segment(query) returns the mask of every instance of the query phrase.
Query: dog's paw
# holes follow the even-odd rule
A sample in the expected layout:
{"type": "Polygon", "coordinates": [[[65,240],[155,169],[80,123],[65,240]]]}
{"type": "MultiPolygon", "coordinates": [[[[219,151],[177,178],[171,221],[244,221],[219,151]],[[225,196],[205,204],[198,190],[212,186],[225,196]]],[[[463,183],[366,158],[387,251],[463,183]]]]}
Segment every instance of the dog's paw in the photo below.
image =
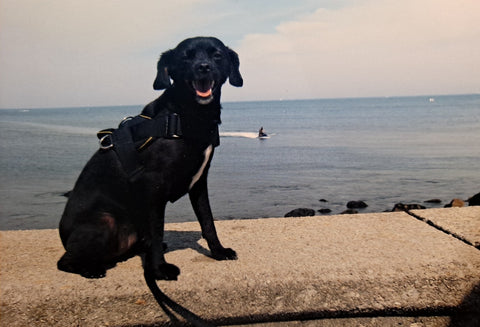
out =
{"type": "Polygon", "coordinates": [[[106,276],[106,270],[105,266],[99,265],[92,265],[88,263],[82,261],[78,262],[72,259],[72,257],[67,253],[57,262],[57,268],[62,271],[81,275],[83,277],[92,279],[95,278],[102,278],[106,276]]]}
{"type": "Polygon", "coordinates": [[[102,267],[97,267],[99,268],[91,269],[86,269],[80,272],[80,275],[83,277],[91,279],[95,279],[104,278],[106,275],[106,269],[102,267]]]}
{"type": "Polygon", "coordinates": [[[217,260],[237,260],[237,256],[236,252],[233,249],[229,248],[223,248],[223,249],[215,251],[212,251],[212,257],[217,260]]]}
{"type": "Polygon", "coordinates": [[[172,264],[165,263],[160,265],[152,272],[154,272],[154,276],[156,280],[177,280],[177,278],[180,273],[180,269],[176,266],[172,264]]]}

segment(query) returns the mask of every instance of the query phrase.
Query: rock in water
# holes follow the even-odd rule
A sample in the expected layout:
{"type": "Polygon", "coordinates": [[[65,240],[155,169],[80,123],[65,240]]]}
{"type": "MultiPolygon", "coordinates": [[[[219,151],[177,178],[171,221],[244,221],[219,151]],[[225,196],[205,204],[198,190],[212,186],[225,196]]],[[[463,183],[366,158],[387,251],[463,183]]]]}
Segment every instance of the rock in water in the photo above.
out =
{"type": "Polygon", "coordinates": [[[463,207],[465,206],[465,202],[463,200],[455,198],[448,204],[444,206],[445,208],[452,207],[463,207]]]}
{"type": "Polygon", "coordinates": [[[430,203],[439,204],[443,201],[439,199],[434,198],[436,199],[432,199],[424,201],[426,203],[430,203]]]}
{"type": "Polygon", "coordinates": [[[420,209],[426,209],[426,207],[418,204],[409,204],[397,203],[397,205],[396,203],[391,211],[393,212],[398,211],[406,211],[420,209]]]}
{"type": "Polygon", "coordinates": [[[469,205],[470,206],[480,206],[480,193],[478,193],[468,199],[469,205]]]}
{"type": "Polygon", "coordinates": [[[321,208],[323,209],[319,209],[318,212],[322,214],[326,214],[331,213],[332,210],[328,208],[321,208]]]}
{"type": "Polygon", "coordinates": [[[368,205],[363,201],[349,201],[347,204],[347,208],[352,209],[359,209],[368,207],[368,205]]]}
{"type": "Polygon", "coordinates": [[[307,208],[297,208],[287,213],[284,217],[297,217],[314,216],[315,214],[315,210],[307,208]]]}

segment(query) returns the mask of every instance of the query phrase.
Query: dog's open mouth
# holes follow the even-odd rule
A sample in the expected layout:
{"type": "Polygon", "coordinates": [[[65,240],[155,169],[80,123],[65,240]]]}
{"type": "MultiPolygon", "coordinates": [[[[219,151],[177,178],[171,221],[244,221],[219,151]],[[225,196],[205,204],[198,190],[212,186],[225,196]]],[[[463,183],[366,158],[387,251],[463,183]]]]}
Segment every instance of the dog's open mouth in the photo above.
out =
{"type": "Polygon", "coordinates": [[[197,102],[201,104],[206,104],[210,103],[213,99],[213,90],[215,83],[214,81],[206,79],[204,79],[200,80],[192,81],[192,86],[195,91],[196,95],[197,102]]]}

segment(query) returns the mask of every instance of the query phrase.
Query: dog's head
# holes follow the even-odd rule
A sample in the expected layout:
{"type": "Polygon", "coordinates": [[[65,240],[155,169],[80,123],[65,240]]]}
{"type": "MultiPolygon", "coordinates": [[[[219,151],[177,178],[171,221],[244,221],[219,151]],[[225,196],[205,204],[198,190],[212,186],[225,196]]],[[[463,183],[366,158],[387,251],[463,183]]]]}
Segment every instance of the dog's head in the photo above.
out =
{"type": "Polygon", "coordinates": [[[232,50],[227,47],[218,39],[211,37],[197,37],[183,40],[177,47],[162,54],[157,65],[157,75],[153,85],[155,90],[167,89],[171,84],[170,80],[171,78],[176,86],[187,89],[195,100],[202,105],[209,104],[213,100],[215,96],[219,97],[221,87],[228,78],[231,85],[239,87],[243,85],[243,80],[239,70],[239,62],[238,55],[232,50]]]}

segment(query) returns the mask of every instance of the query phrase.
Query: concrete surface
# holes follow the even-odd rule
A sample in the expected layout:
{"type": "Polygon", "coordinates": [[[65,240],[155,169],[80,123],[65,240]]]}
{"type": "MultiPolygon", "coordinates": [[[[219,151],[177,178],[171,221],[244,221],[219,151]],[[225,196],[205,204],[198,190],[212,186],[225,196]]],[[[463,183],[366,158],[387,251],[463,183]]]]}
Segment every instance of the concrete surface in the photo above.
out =
{"type": "Polygon", "coordinates": [[[478,206],[471,207],[442,209],[418,210],[412,210],[412,213],[421,217],[430,223],[463,240],[479,249],[480,249],[480,210],[478,206]]]}
{"type": "MultiPolygon", "coordinates": [[[[168,261],[179,266],[182,272],[177,282],[159,281],[158,285],[173,299],[205,319],[218,325],[285,326],[480,326],[480,250],[404,212],[387,213],[294,218],[218,221],[216,225],[222,243],[236,250],[240,260],[217,262],[209,257],[197,223],[166,224],[166,238],[170,251],[166,256],[168,261]]],[[[0,231],[0,326],[171,326],[169,318],[157,305],[145,284],[139,258],[133,258],[109,271],[105,279],[91,280],[56,270],[56,262],[63,252],[56,229],[31,231],[0,231]]],[[[479,219],[480,208],[437,209],[414,212],[432,219],[436,217],[479,219]]]]}

